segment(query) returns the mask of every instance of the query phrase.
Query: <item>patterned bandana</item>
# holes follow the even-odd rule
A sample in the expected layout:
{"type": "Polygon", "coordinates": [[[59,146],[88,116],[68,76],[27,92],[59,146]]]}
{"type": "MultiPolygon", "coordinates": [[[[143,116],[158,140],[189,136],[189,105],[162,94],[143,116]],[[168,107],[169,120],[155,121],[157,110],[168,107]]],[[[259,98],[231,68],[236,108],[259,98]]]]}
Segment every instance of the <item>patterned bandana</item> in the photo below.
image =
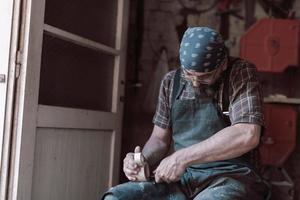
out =
{"type": "Polygon", "coordinates": [[[209,72],[218,68],[223,61],[226,56],[226,51],[223,39],[222,39],[221,35],[214,30],[210,28],[206,27],[193,27],[187,29],[184,34],[181,42],[180,49],[180,53],[179,51],[180,57],[181,67],[187,70],[193,70],[197,72],[209,72]]]}

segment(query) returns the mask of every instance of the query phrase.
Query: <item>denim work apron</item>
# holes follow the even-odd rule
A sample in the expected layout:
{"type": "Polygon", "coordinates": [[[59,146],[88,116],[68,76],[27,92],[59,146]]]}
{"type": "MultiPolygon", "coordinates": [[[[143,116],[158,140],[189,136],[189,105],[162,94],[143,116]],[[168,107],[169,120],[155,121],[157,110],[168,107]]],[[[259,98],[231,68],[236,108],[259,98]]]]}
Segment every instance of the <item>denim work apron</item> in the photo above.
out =
{"type": "MultiPolygon", "coordinates": [[[[105,195],[109,194],[113,195],[115,199],[124,200],[186,200],[190,199],[201,200],[226,200],[253,199],[258,200],[263,199],[267,192],[266,186],[258,175],[252,168],[248,160],[242,156],[234,159],[223,161],[201,164],[196,164],[187,168],[186,171],[179,182],[169,184],[165,183],[156,184],[152,181],[146,182],[130,182],[119,185],[110,189],[105,195]]],[[[174,80],[171,115],[173,144],[176,151],[200,142],[210,137],[217,132],[228,126],[213,97],[214,95],[209,96],[204,93],[199,93],[195,99],[181,100],[179,98],[184,89],[185,83],[180,81],[180,70],[177,69],[174,80]]]]}
{"type": "MultiPolygon", "coordinates": [[[[191,165],[186,171],[181,180],[182,189],[189,199],[194,199],[231,199],[263,199],[267,191],[266,186],[253,168],[250,162],[250,157],[248,153],[240,157],[228,160],[208,163],[191,165]]],[[[225,117],[222,113],[214,97],[214,92],[206,92],[208,88],[204,88],[195,94],[197,96],[193,99],[181,100],[179,98],[186,84],[184,81],[180,82],[180,71],[177,70],[174,81],[174,87],[172,100],[173,104],[171,113],[172,119],[172,128],[174,147],[175,151],[185,148],[205,140],[229,125],[225,117]]]]}

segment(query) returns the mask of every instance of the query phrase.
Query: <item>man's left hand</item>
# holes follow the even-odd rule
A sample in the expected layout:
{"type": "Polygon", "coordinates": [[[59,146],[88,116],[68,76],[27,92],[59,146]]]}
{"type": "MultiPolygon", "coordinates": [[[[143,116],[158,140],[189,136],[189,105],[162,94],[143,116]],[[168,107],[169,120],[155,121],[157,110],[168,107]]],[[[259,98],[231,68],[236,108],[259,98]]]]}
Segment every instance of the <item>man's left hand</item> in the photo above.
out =
{"type": "Polygon", "coordinates": [[[176,152],[171,155],[165,158],[161,161],[159,165],[154,172],[155,176],[155,182],[159,183],[162,182],[168,182],[166,183],[174,182],[178,181],[181,177],[185,171],[186,167],[182,161],[181,160],[179,155],[176,152]]]}

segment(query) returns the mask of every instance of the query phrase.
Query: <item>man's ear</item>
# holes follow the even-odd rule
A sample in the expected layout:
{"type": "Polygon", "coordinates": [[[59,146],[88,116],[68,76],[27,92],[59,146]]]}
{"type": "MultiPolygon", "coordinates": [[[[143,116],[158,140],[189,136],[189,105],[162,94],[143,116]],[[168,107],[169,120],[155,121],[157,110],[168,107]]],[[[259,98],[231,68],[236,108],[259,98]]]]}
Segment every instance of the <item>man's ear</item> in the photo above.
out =
{"type": "Polygon", "coordinates": [[[227,57],[225,62],[221,67],[223,72],[224,71],[227,69],[228,63],[228,59],[227,57]]]}

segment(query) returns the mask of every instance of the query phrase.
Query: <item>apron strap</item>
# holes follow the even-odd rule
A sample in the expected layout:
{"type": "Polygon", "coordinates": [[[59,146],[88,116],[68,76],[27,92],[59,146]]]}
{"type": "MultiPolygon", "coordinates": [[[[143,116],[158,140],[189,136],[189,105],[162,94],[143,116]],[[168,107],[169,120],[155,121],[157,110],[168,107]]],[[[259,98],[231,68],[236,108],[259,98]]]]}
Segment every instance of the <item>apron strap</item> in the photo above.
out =
{"type": "Polygon", "coordinates": [[[173,86],[172,97],[172,106],[174,103],[179,90],[180,86],[180,77],[181,79],[180,75],[181,71],[180,69],[181,68],[177,69],[175,73],[173,86]]]}
{"type": "MultiPolygon", "coordinates": [[[[171,104],[170,115],[170,116],[172,116],[173,110],[173,106],[177,96],[178,96],[178,93],[180,89],[180,81],[181,77],[180,76],[181,70],[180,68],[176,70],[173,83],[171,104]]],[[[171,118],[170,122],[171,124],[171,126],[173,126],[172,117],[171,118]]]]}

